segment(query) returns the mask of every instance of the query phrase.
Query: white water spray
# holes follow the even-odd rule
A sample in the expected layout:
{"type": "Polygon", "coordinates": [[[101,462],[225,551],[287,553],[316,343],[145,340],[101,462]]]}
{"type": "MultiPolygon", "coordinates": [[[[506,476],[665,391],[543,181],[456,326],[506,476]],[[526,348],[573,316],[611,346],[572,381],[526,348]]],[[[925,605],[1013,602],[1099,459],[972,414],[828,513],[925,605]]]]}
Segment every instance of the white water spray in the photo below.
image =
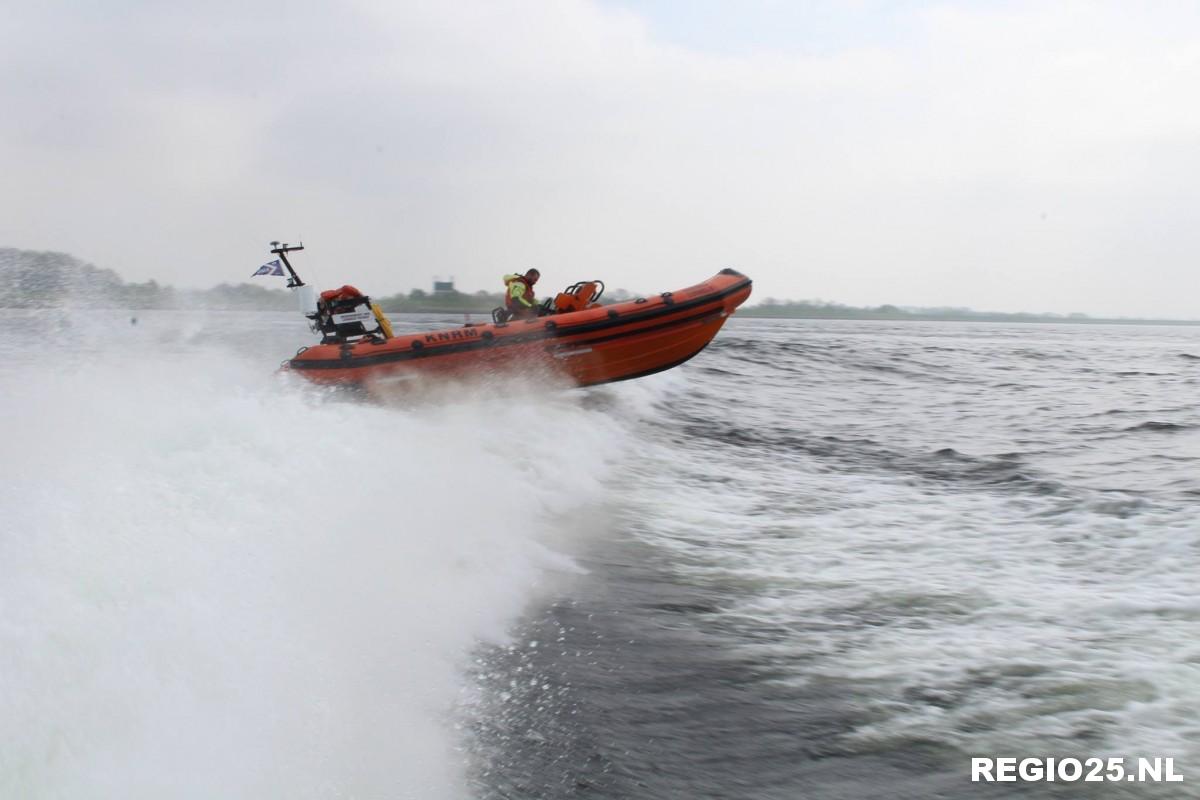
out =
{"type": "Polygon", "coordinates": [[[238,798],[287,797],[456,798],[465,796],[462,760],[448,716],[458,694],[461,662],[478,641],[498,641],[550,572],[570,567],[553,513],[595,496],[620,434],[608,416],[579,408],[579,395],[559,395],[519,404],[482,401],[404,411],[333,401],[270,376],[267,363],[189,343],[183,334],[159,335],[152,320],[106,340],[123,340],[121,352],[101,346],[84,358],[56,355],[0,373],[0,519],[0,797],[238,798]]]}

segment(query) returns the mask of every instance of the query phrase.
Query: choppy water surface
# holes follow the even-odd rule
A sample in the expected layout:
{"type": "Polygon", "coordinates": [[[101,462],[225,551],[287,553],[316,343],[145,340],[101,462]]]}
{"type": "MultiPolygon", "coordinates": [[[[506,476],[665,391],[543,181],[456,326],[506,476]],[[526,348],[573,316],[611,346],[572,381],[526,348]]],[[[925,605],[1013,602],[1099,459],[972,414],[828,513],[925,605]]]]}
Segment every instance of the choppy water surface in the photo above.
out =
{"type": "MultiPolygon", "coordinates": [[[[501,397],[482,389],[451,403],[404,408],[362,405],[273,376],[273,365],[311,337],[287,315],[144,315],[135,327],[122,315],[95,315],[15,323],[0,333],[3,436],[0,545],[0,797],[800,798],[1033,796],[1200,797],[1200,409],[1200,328],[733,320],[710,349],[680,369],[634,383],[542,396],[501,397]],[[1174,757],[1183,784],[974,785],[968,781],[971,755],[1174,757]]],[[[452,321],[413,317],[401,329],[452,321]]]]}
{"type": "Polygon", "coordinates": [[[531,626],[539,648],[511,653],[510,662],[547,680],[552,690],[528,689],[501,727],[512,756],[486,777],[498,796],[947,797],[1045,793],[1044,786],[977,786],[967,782],[970,755],[1175,756],[1185,783],[1069,786],[1072,796],[1200,796],[1200,656],[1200,408],[1200,331],[1195,328],[866,323],[738,320],[707,353],[668,379],[635,424],[637,445],[613,481],[612,508],[620,543],[599,550],[586,594],[568,595],[531,626]]]}

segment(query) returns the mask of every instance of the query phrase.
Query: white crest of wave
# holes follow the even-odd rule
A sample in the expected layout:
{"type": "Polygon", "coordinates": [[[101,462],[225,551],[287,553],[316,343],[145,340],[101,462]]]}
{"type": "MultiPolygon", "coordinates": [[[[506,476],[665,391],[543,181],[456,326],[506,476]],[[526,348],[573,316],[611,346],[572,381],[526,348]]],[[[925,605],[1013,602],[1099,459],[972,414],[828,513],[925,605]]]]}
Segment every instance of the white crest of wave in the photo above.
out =
{"type": "Polygon", "coordinates": [[[477,641],[498,641],[550,572],[571,568],[554,515],[599,496],[607,463],[620,446],[620,428],[606,415],[580,408],[578,392],[522,402],[478,400],[457,405],[401,410],[332,401],[263,375],[261,366],[222,352],[146,348],[134,358],[101,353],[69,364],[52,362],[3,375],[0,507],[0,796],[157,798],[462,797],[466,792],[449,714],[459,690],[459,667],[477,641]]]}

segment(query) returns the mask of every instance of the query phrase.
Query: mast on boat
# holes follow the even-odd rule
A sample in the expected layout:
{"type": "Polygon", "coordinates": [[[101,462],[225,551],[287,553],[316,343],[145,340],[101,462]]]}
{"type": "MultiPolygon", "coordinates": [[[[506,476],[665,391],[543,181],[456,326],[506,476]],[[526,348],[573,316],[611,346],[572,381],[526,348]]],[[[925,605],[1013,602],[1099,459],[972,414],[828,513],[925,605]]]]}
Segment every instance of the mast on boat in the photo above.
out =
{"type": "Polygon", "coordinates": [[[287,288],[298,288],[306,285],[299,277],[288,260],[286,253],[304,250],[302,242],[296,246],[291,246],[287,243],[281,243],[277,241],[270,242],[272,248],[270,252],[279,256],[290,275],[287,288]]]}

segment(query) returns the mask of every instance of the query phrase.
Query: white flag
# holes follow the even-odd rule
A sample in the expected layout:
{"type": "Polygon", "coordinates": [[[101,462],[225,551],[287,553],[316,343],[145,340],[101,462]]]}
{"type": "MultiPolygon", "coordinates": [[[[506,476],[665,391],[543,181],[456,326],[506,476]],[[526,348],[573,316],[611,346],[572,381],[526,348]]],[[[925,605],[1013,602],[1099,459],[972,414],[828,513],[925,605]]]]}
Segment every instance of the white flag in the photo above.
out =
{"type": "Polygon", "coordinates": [[[284,276],[285,274],[280,260],[274,260],[261,266],[250,277],[266,275],[284,276]]]}

